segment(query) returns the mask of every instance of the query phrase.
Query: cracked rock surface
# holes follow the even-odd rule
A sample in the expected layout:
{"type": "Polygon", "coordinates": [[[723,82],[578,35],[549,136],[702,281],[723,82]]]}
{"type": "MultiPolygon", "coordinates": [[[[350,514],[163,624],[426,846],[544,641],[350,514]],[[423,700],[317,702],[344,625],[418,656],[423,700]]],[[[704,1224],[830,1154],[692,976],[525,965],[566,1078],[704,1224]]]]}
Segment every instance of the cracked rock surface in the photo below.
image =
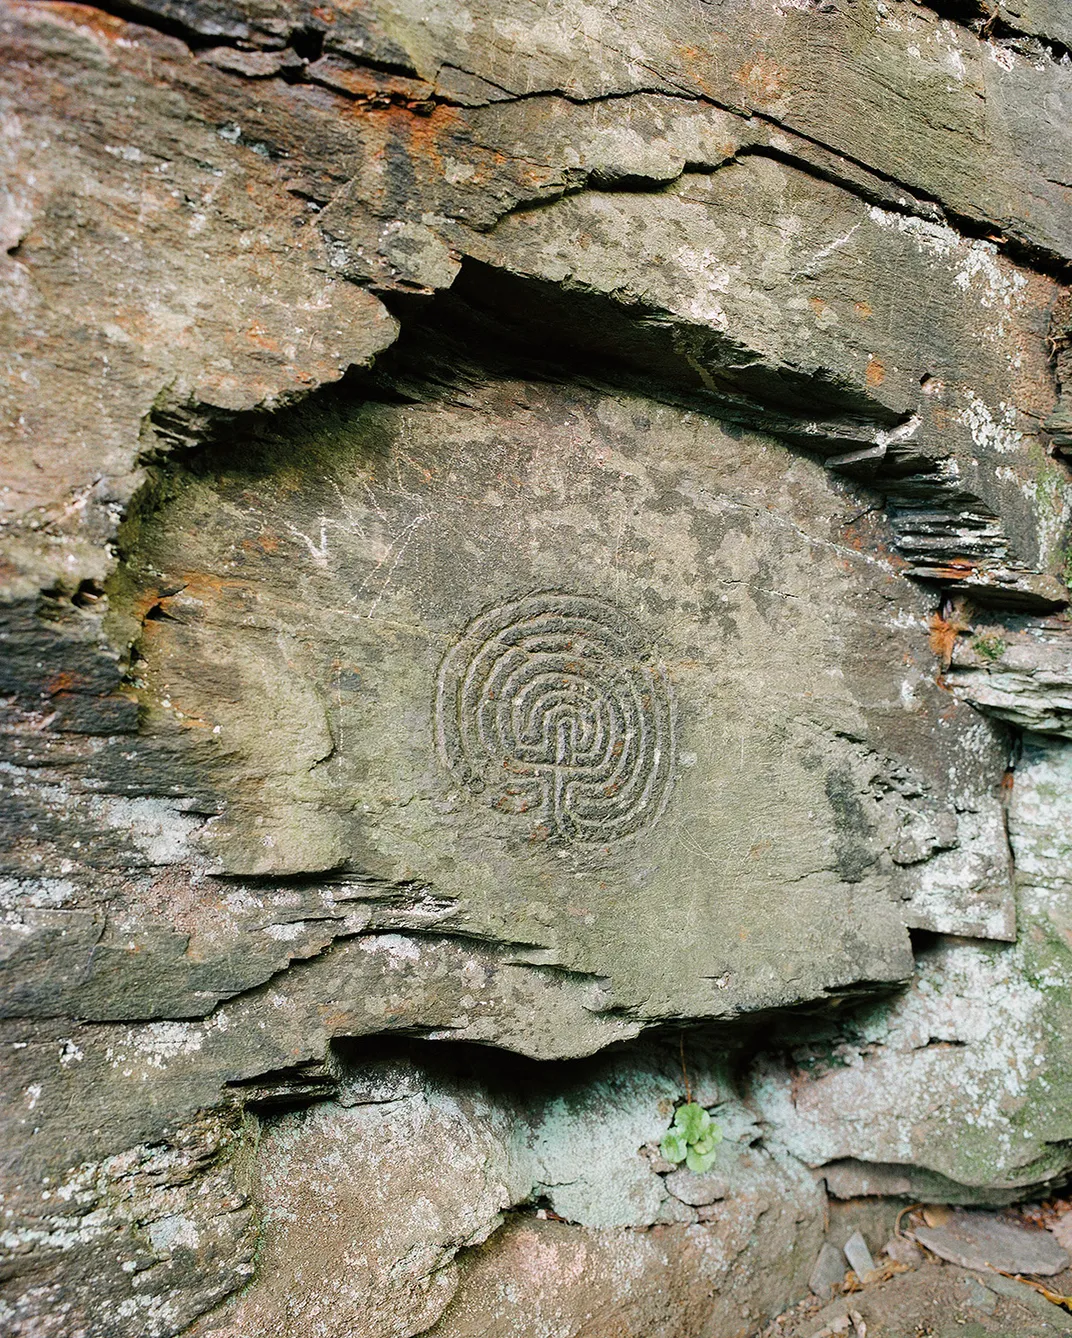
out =
{"type": "MultiPolygon", "coordinates": [[[[1072,299],[1072,28],[1058,0],[926,5],[895,0],[417,4],[412,0],[123,0],[123,4],[4,3],[0,295],[5,439],[0,459],[0,1208],[0,1329],[23,1338],[495,1335],[749,1338],[800,1297],[845,1213],[886,1219],[909,1201],[996,1207],[1046,1193],[1072,1173],[1069,979],[1072,974],[1072,629],[1069,622],[1072,299]],[[666,1161],[661,1138],[686,1100],[708,1109],[725,1137],[703,1173],[666,1161]]],[[[929,1323],[931,1266],[882,1283],[929,1323]]],[[[900,1320],[876,1300],[867,1331],[892,1337],[900,1320]]]]}

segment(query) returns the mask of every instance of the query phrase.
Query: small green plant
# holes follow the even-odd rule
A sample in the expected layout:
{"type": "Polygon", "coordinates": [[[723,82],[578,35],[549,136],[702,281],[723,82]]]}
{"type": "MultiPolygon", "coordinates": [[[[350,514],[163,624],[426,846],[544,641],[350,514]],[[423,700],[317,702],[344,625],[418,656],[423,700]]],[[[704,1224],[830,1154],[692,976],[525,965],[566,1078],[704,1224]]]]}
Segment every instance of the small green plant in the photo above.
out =
{"type": "Polygon", "coordinates": [[[998,635],[979,635],[972,639],[972,648],[981,656],[991,661],[995,661],[1001,659],[1007,648],[1006,644],[998,635]]]}
{"type": "Polygon", "coordinates": [[[660,1145],[660,1152],[666,1161],[676,1164],[684,1163],[691,1172],[702,1174],[709,1170],[714,1163],[717,1155],[717,1146],[722,1140],[722,1132],[707,1110],[691,1100],[677,1109],[671,1126],[664,1136],[660,1145]]]}

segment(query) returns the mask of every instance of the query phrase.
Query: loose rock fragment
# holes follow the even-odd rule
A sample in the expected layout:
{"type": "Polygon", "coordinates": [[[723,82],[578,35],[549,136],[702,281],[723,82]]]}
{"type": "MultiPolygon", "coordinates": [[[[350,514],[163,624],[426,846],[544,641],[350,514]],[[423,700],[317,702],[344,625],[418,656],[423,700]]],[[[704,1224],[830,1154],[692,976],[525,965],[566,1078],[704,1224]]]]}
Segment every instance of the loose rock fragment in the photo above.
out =
{"type": "Polygon", "coordinates": [[[842,1250],[827,1242],[822,1247],[809,1281],[809,1287],[814,1294],[825,1300],[831,1300],[834,1287],[843,1282],[847,1266],[846,1256],[842,1250]]]}
{"type": "Polygon", "coordinates": [[[1017,1225],[997,1215],[975,1212],[955,1212],[947,1225],[939,1227],[918,1227],[914,1233],[917,1240],[941,1259],[970,1268],[991,1269],[1001,1272],[1052,1276],[1069,1267],[1069,1255],[1050,1233],[1017,1225]]]}
{"type": "Polygon", "coordinates": [[[970,1276],[964,1280],[970,1306],[987,1314],[992,1313],[997,1306],[997,1296],[977,1278],[970,1276]]]}
{"type": "Polygon", "coordinates": [[[874,1271],[875,1265],[866,1242],[861,1234],[857,1229],[846,1243],[844,1247],[844,1253],[857,1277],[862,1280],[869,1274],[874,1271]]]}
{"type": "Polygon", "coordinates": [[[923,1253],[915,1243],[906,1237],[893,1236],[884,1248],[884,1253],[893,1262],[909,1268],[918,1267],[923,1261],[923,1253]]]}

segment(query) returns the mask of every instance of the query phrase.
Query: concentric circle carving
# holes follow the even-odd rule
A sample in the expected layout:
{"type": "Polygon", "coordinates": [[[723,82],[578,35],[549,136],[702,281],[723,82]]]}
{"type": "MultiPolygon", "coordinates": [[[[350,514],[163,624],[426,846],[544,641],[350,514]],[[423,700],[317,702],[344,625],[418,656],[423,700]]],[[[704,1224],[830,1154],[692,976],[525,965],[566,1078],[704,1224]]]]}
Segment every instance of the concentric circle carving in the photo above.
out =
{"type": "Polygon", "coordinates": [[[673,695],[665,671],[654,662],[638,628],[621,609],[594,597],[541,591],[478,616],[446,655],[439,671],[436,700],[437,743],[442,760],[470,792],[502,812],[527,821],[532,835],[586,843],[604,843],[622,839],[658,818],[669,799],[675,768],[675,721],[673,695]]]}

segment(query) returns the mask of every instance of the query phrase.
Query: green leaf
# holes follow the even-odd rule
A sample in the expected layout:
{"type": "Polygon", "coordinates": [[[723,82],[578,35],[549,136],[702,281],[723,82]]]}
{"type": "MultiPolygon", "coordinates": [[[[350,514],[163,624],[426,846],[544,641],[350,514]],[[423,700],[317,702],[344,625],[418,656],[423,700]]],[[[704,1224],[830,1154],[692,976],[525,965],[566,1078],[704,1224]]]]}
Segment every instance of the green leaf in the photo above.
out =
{"type": "Polygon", "coordinates": [[[688,1143],[692,1144],[696,1142],[707,1134],[713,1123],[709,1114],[704,1108],[695,1102],[691,1102],[679,1108],[674,1116],[674,1123],[684,1135],[688,1143]]]}
{"type": "Polygon", "coordinates": [[[686,1165],[689,1170],[697,1174],[703,1174],[710,1170],[716,1161],[717,1153],[713,1149],[706,1153],[700,1153],[696,1147],[689,1147],[686,1157],[686,1165]]]}
{"type": "Polygon", "coordinates": [[[685,1160],[688,1150],[685,1135],[678,1129],[670,1128],[664,1136],[660,1146],[660,1154],[668,1161],[676,1164],[685,1160]]]}
{"type": "Polygon", "coordinates": [[[692,1145],[700,1155],[704,1155],[713,1151],[723,1139],[723,1134],[716,1122],[712,1121],[711,1126],[707,1132],[702,1138],[695,1141],[692,1145]]]}

